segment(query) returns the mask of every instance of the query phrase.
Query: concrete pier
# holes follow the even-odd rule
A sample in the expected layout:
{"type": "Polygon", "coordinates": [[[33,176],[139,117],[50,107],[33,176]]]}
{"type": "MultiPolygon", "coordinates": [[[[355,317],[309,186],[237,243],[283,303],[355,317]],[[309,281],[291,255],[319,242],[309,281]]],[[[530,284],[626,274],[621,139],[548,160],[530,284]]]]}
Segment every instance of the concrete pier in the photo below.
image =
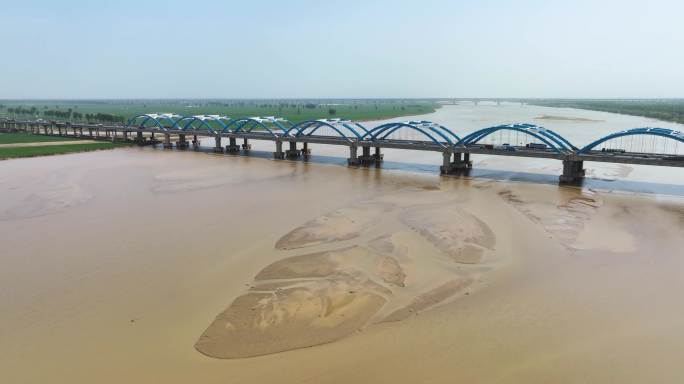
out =
{"type": "Polygon", "coordinates": [[[351,166],[358,166],[360,163],[358,156],[357,157],[358,148],[356,144],[353,144],[349,146],[350,152],[350,157],[346,160],[348,160],[348,165],[351,166]]]}
{"type": "Polygon", "coordinates": [[[301,149],[301,153],[303,157],[305,160],[309,158],[311,154],[311,151],[309,147],[307,142],[304,142],[303,144],[303,148],[301,149]]]}
{"type": "Polygon", "coordinates": [[[583,161],[579,160],[563,160],[563,172],[559,179],[560,183],[576,183],[582,180],[585,175],[585,171],[583,167],[583,161]]]}
{"type": "MultiPolygon", "coordinates": [[[[369,146],[362,146],[362,155],[358,157],[357,161],[358,165],[363,166],[369,166],[375,164],[377,159],[376,154],[371,154],[371,147],[369,146]]],[[[376,146],[376,150],[378,149],[376,146]]]]}
{"type": "Polygon", "coordinates": [[[172,149],[172,145],[170,135],[169,133],[165,133],[164,135],[164,139],[163,148],[166,149],[172,149]]]}
{"type": "Polygon", "coordinates": [[[251,150],[251,143],[250,145],[247,138],[245,138],[243,139],[242,150],[246,152],[247,152],[251,150]]]}
{"type": "Polygon", "coordinates": [[[186,139],[185,134],[179,134],[179,139],[176,143],[177,149],[183,149],[181,150],[187,149],[189,145],[186,139]]]}
{"type": "Polygon", "coordinates": [[[281,140],[277,140],[275,141],[276,145],[276,150],[273,154],[275,159],[284,159],[285,157],[285,155],[282,149],[282,142],[281,140]]]}
{"type": "Polygon", "coordinates": [[[216,135],[214,138],[215,140],[215,147],[213,148],[213,152],[216,153],[223,153],[223,148],[221,144],[221,137],[220,135],[216,135]]]}
{"type": "Polygon", "coordinates": [[[286,158],[291,159],[295,159],[300,157],[301,155],[301,151],[297,149],[297,143],[294,141],[290,141],[289,144],[289,149],[285,151],[285,154],[286,158]]]}
{"type": "Polygon", "coordinates": [[[382,162],[384,157],[384,156],[381,152],[381,148],[379,147],[375,147],[375,151],[374,155],[376,163],[382,162]]]}
{"type": "Polygon", "coordinates": [[[443,164],[440,168],[440,174],[461,174],[471,169],[472,167],[472,162],[470,159],[470,153],[465,153],[459,152],[453,153],[453,162],[451,159],[451,152],[443,152],[443,164]]]}
{"type": "Polygon", "coordinates": [[[236,140],[238,140],[234,137],[229,137],[229,145],[226,146],[226,152],[229,153],[236,154],[240,152],[240,148],[237,144],[236,140]]]}

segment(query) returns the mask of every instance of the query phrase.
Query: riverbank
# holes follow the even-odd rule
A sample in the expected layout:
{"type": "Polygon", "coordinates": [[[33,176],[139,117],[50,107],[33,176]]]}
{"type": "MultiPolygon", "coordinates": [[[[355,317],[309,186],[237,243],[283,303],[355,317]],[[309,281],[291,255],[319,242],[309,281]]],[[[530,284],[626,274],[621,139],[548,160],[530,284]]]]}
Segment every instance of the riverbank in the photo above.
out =
{"type": "Polygon", "coordinates": [[[74,140],[74,138],[36,135],[25,133],[0,133],[0,160],[18,158],[45,156],[110,149],[124,147],[130,145],[129,143],[95,142],[92,140],[74,140]]]}
{"type": "Polygon", "coordinates": [[[680,99],[660,100],[628,100],[532,100],[527,103],[534,105],[561,108],[571,108],[607,112],[633,116],[646,117],[663,121],[684,124],[684,100],[680,99]]]}

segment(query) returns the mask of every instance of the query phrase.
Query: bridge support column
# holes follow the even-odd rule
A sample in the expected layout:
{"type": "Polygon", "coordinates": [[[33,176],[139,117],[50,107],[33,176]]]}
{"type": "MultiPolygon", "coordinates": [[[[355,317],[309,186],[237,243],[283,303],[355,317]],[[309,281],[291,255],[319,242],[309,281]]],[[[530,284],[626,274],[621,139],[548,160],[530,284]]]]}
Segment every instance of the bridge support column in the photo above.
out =
{"type": "Polygon", "coordinates": [[[273,154],[275,159],[284,159],[284,153],[282,150],[282,141],[280,140],[276,140],[276,150],[273,154]]]}
{"type": "Polygon", "coordinates": [[[301,155],[301,151],[297,149],[297,143],[294,141],[290,141],[289,144],[289,149],[285,151],[287,159],[295,159],[300,157],[301,155]]]}
{"type": "Polygon", "coordinates": [[[303,157],[305,160],[309,158],[311,153],[310,147],[309,149],[308,146],[308,142],[303,142],[303,149],[302,147],[301,153],[303,157]]]}
{"type": "Polygon", "coordinates": [[[371,147],[369,146],[363,146],[362,149],[362,155],[358,157],[358,164],[362,166],[369,166],[375,163],[376,161],[376,157],[375,155],[371,155],[371,147]]]}
{"type": "Polygon", "coordinates": [[[112,131],[111,137],[111,141],[114,142],[116,141],[117,134],[116,130],[112,130],[111,133],[112,131]]]}
{"type": "Polygon", "coordinates": [[[93,129],[89,127],[88,130],[90,139],[91,138],[93,137],[93,129]]]}
{"type": "Polygon", "coordinates": [[[62,136],[62,129],[59,125],[58,127],[58,135],[61,136],[62,136]]]}
{"type": "Polygon", "coordinates": [[[193,149],[197,149],[199,148],[201,143],[200,142],[197,135],[193,135],[193,142],[192,140],[193,149]]]}
{"type": "Polygon", "coordinates": [[[441,167],[440,168],[440,173],[443,174],[449,174],[451,169],[451,161],[452,153],[449,151],[444,151],[443,154],[443,163],[441,167]]]}
{"type": "Polygon", "coordinates": [[[151,131],[150,140],[153,146],[156,146],[157,142],[158,143],[156,139],[155,138],[155,134],[156,133],[152,132],[151,131]]]}
{"type": "Polygon", "coordinates": [[[172,145],[169,132],[164,134],[164,139],[163,148],[166,149],[172,149],[172,145]]]}
{"type": "Polygon", "coordinates": [[[215,138],[215,147],[213,148],[213,152],[216,153],[223,153],[223,148],[221,145],[221,137],[220,135],[216,135],[215,138]]]}
{"type": "Polygon", "coordinates": [[[128,131],[124,131],[122,132],[123,134],[123,138],[124,142],[128,141],[128,131]]]}
{"type": "Polygon", "coordinates": [[[229,153],[235,154],[239,153],[240,149],[236,142],[236,138],[234,137],[230,137],[229,140],[229,145],[226,146],[226,152],[229,153]]]}
{"type": "Polygon", "coordinates": [[[463,153],[457,152],[459,153],[454,153],[454,160],[452,164],[452,168],[455,169],[461,170],[463,169],[467,169],[472,167],[472,163],[470,160],[470,153],[463,153]]]}
{"type": "Polygon", "coordinates": [[[247,152],[251,150],[251,144],[248,143],[248,139],[246,138],[243,139],[242,150],[246,152],[247,152]]]}
{"type": "Polygon", "coordinates": [[[188,148],[188,143],[186,140],[185,134],[179,134],[179,139],[176,143],[177,148],[183,150],[188,148]]]}
{"type": "Polygon", "coordinates": [[[143,132],[139,131],[136,134],[136,138],[135,140],[137,144],[137,145],[142,146],[144,145],[144,141],[143,132]]]}
{"type": "Polygon", "coordinates": [[[381,152],[381,151],[380,147],[375,147],[375,151],[374,155],[376,163],[383,161],[384,156],[381,152]]]}
{"type": "Polygon", "coordinates": [[[453,161],[451,161],[451,152],[446,150],[443,154],[443,164],[440,168],[441,174],[460,174],[467,173],[472,166],[472,162],[470,160],[469,153],[465,153],[459,152],[453,153],[453,161]]]}
{"type": "Polygon", "coordinates": [[[79,130],[79,136],[82,137],[83,137],[83,127],[80,127],[79,130]]]}
{"type": "Polygon", "coordinates": [[[563,160],[563,172],[559,179],[560,183],[575,183],[582,180],[585,175],[585,171],[583,167],[583,161],[579,160],[563,160]]]}
{"type": "Polygon", "coordinates": [[[357,153],[358,148],[356,144],[353,144],[349,146],[350,152],[350,156],[348,159],[348,165],[351,166],[358,166],[360,163],[357,153]]]}

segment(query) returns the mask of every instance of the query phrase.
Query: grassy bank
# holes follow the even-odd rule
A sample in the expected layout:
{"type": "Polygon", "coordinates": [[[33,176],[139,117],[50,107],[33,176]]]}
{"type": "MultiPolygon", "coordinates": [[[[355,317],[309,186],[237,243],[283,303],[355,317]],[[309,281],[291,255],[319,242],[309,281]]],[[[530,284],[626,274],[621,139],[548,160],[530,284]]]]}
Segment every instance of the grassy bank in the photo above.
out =
{"type": "Polygon", "coordinates": [[[4,159],[30,157],[53,155],[109,149],[127,146],[131,144],[125,143],[97,142],[99,143],[70,144],[28,147],[16,147],[0,148],[0,159],[4,159]]]}
{"type": "Polygon", "coordinates": [[[0,136],[0,144],[32,143],[41,142],[48,142],[71,141],[76,140],[75,138],[71,137],[47,136],[41,135],[36,135],[28,133],[2,133],[0,136]]]}
{"type": "Polygon", "coordinates": [[[628,115],[639,116],[684,124],[684,99],[652,100],[563,100],[555,99],[553,100],[539,100],[529,101],[529,104],[552,107],[559,107],[583,109],[623,114],[628,115]]]}

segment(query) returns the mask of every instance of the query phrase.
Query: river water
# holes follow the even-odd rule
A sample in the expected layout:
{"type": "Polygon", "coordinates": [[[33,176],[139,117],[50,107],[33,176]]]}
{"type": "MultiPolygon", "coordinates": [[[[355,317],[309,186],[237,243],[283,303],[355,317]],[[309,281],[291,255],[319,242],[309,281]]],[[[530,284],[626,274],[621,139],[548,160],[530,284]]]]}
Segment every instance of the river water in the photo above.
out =
{"type": "MultiPolygon", "coordinates": [[[[561,165],[556,161],[475,156],[472,177],[439,177],[440,153],[387,151],[382,169],[345,168],[345,148],[314,146],[312,162],[269,160],[273,143],[254,143],[255,153],[251,157],[135,148],[0,162],[0,236],[3,248],[0,258],[0,369],[4,382],[204,383],[491,382],[681,382],[684,312],[679,293],[684,289],[684,197],[682,169],[587,163],[591,178],[580,188],[555,185],[561,165]]],[[[416,117],[441,123],[460,133],[508,122],[540,122],[579,145],[615,130],[644,126],[676,127],[666,123],[606,113],[515,105],[447,106],[430,115],[416,117]],[[543,115],[565,118],[534,120],[543,115]]]]}

